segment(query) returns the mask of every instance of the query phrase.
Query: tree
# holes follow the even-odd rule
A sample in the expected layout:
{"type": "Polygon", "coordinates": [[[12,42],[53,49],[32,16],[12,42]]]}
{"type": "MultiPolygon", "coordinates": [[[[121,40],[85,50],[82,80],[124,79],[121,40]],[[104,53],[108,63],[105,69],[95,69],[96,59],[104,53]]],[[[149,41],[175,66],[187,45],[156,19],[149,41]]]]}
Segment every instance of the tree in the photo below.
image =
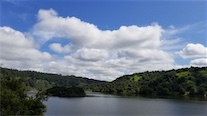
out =
{"type": "Polygon", "coordinates": [[[27,93],[25,84],[22,79],[16,78],[12,78],[7,76],[3,76],[1,77],[0,78],[0,86],[1,90],[0,94],[1,102],[0,109],[0,114],[1,116],[10,115],[44,115],[42,114],[46,111],[46,107],[41,101],[44,97],[39,93],[38,92],[37,97],[31,97],[27,96],[27,93]]]}
{"type": "Polygon", "coordinates": [[[69,88],[63,87],[52,87],[54,88],[47,89],[46,92],[47,95],[55,96],[62,97],[84,97],[85,96],[85,92],[82,88],[78,87],[73,87],[69,88]]]}

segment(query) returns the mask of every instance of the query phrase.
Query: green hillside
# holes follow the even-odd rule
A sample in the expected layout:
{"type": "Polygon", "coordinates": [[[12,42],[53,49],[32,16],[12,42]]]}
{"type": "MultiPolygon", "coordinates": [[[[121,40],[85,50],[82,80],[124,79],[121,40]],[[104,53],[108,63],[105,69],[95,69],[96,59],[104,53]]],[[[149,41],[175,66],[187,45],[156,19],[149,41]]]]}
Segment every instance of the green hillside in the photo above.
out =
{"type": "Polygon", "coordinates": [[[206,96],[207,92],[207,67],[197,68],[199,67],[192,67],[190,68],[185,68],[176,70],[162,71],[155,71],[149,72],[137,73],[130,75],[125,75],[119,78],[118,78],[112,82],[110,82],[102,84],[96,84],[85,86],[85,89],[90,90],[96,92],[100,92],[112,94],[124,95],[131,96],[141,95],[150,96],[188,96],[206,96]]]}
{"type": "Polygon", "coordinates": [[[150,72],[148,71],[140,73],[135,73],[130,75],[126,75],[122,76],[111,82],[100,81],[91,79],[73,76],[65,76],[57,74],[53,74],[37,72],[33,71],[20,71],[12,69],[1,68],[0,76],[5,77],[20,78],[25,80],[26,86],[30,89],[45,90],[49,88],[56,87],[64,87],[68,88],[73,87],[83,87],[85,90],[104,93],[131,96],[143,95],[148,96],[206,96],[207,92],[207,67],[197,68],[199,67],[192,67],[190,68],[185,68],[176,70],[162,71],[154,71],[150,72]]]}
{"type": "Polygon", "coordinates": [[[96,83],[103,83],[106,81],[99,81],[97,80],[80,77],[72,76],[74,75],[66,76],[65,76],[57,74],[44,73],[40,72],[32,71],[21,71],[13,69],[4,68],[0,68],[0,76],[3,77],[8,78],[6,77],[19,78],[24,79],[26,83],[25,83],[27,87],[31,90],[34,89],[41,90],[45,90],[52,87],[61,87],[63,86],[68,88],[69,87],[81,87],[85,85],[88,85],[96,83]]]}

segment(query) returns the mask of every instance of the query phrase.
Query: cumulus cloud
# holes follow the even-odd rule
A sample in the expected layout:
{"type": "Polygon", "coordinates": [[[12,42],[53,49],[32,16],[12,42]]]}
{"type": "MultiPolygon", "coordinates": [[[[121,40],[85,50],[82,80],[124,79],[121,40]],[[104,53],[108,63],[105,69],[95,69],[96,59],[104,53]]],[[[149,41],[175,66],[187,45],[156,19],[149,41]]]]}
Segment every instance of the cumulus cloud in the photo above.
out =
{"type": "Polygon", "coordinates": [[[1,59],[10,60],[8,59],[17,60],[23,60],[21,61],[30,60],[47,60],[52,58],[52,57],[49,53],[45,52],[41,52],[34,48],[34,44],[32,40],[25,37],[25,35],[20,32],[13,29],[9,27],[0,27],[0,36],[1,34],[0,42],[1,50],[0,55],[1,59]]]}
{"type": "Polygon", "coordinates": [[[139,26],[135,25],[127,26],[122,26],[116,30],[101,30],[95,25],[81,20],[75,17],[64,17],[58,16],[58,14],[55,10],[51,9],[48,10],[40,9],[37,15],[38,17],[38,22],[34,25],[33,34],[44,41],[47,41],[53,38],[64,38],[69,40],[72,45],[79,49],[71,49],[70,46],[62,46],[58,43],[54,43],[50,45],[51,49],[59,53],[69,53],[64,56],[64,60],[68,63],[74,65],[72,66],[80,70],[74,73],[77,75],[84,74],[92,78],[103,78],[111,80],[126,73],[148,70],[150,67],[150,70],[156,70],[155,65],[164,68],[164,66],[173,68],[174,61],[172,55],[160,49],[162,43],[161,39],[164,29],[156,23],[152,23],[151,25],[147,26],[139,26]]]}
{"type": "Polygon", "coordinates": [[[27,67],[28,69],[31,65],[35,65],[40,63],[40,61],[44,61],[52,59],[52,57],[49,53],[45,52],[42,52],[36,49],[34,43],[32,39],[30,39],[24,35],[24,34],[9,27],[0,27],[0,36],[1,34],[0,43],[0,51],[1,49],[0,56],[0,61],[3,65],[15,68],[14,66],[16,65],[18,67],[24,67],[29,66],[27,67]],[[34,63],[35,61],[36,63],[36,64],[34,63]]]}
{"type": "Polygon", "coordinates": [[[107,58],[108,56],[108,52],[106,50],[94,49],[83,48],[78,50],[76,50],[78,51],[73,54],[69,56],[64,57],[66,58],[66,59],[72,56],[74,58],[79,59],[85,61],[94,61],[92,62],[102,60],[107,58]]]}
{"type": "Polygon", "coordinates": [[[50,49],[51,49],[56,52],[59,53],[67,53],[71,52],[74,46],[72,44],[64,45],[66,46],[61,46],[61,44],[59,43],[53,43],[49,45],[50,49]]]}
{"type": "Polygon", "coordinates": [[[149,26],[143,27],[139,27],[135,25],[129,26],[122,26],[117,30],[102,30],[98,29],[96,25],[85,22],[75,17],[62,17],[58,16],[58,13],[52,9],[46,10],[41,9],[38,13],[38,17],[39,21],[38,22],[34,27],[34,29],[33,34],[47,40],[51,38],[57,37],[68,38],[74,44],[81,46],[92,48],[114,49],[116,48],[131,47],[139,48],[143,47],[150,48],[154,48],[160,45],[160,37],[163,30],[158,24],[153,24],[149,26]]]}
{"type": "Polygon", "coordinates": [[[52,9],[46,10],[40,9],[37,15],[38,20],[30,33],[35,39],[33,40],[27,37],[22,33],[5,26],[1,30],[1,34],[5,39],[0,39],[1,47],[1,51],[5,51],[0,53],[1,59],[5,66],[14,68],[18,67],[26,69],[34,69],[39,71],[81,76],[95,79],[111,81],[120,76],[131,73],[140,72],[148,70],[164,70],[175,68],[177,68],[172,54],[160,48],[164,46],[169,46],[178,43],[179,40],[166,41],[161,39],[165,30],[159,25],[155,23],[147,26],[139,26],[135,25],[127,26],[122,26],[116,30],[101,30],[95,25],[81,20],[75,17],[64,17],[58,16],[58,13],[52,9]],[[45,42],[58,38],[67,39],[68,43],[63,44],[59,43],[53,43],[47,46],[54,51],[62,55],[56,55],[57,59],[55,59],[50,55],[51,53],[40,51],[34,45],[39,38],[45,42]]]}
{"type": "Polygon", "coordinates": [[[190,62],[191,65],[196,66],[207,66],[207,58],[202,58],[198,59],[195,59],[191,61],[190,62]]]}
{"type": "Polygon", "coordinates": [[[141,62],[145,62],[143,61],[149,62],[147,61],[154,60],[160,62],[160,61],[165,62],[165,61],[173,63],[172,62],[174,61],[171,59],[172,55],[168,53],[161,50],[155,49],[148,49],[132,50],[130,49],[126,51],[122,50],[124,51],[119,51],[118,53],[118,57],[123,58],[121,57],[132,59],[136,59],[140,61],[141,62]]]}
{"type": "Polygon", "coordinates": [[[183,58],[188,58],[203,57],[207,57],[207,47],[206,47],[201,44],[196,44],[190,43],[188,44],[180,51],[176,53],[178,54],[183,58]]]}

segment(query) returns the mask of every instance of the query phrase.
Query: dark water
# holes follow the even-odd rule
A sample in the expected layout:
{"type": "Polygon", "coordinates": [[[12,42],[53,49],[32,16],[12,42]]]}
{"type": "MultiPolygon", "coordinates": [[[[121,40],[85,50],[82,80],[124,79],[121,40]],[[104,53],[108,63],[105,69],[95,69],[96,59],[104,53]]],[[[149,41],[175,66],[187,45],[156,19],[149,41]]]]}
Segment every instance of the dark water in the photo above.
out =
{"type": "Polygon", "coordinates": [[[133,115],[153,115],[161,116],[159,115],[168,116],[174,116],[174,115],[178,116],[183,116],[183,115],[187,116],[191,115],[192,116],[207,116],[207,101],[192,100],[176,99],[160,99],[152,98],[130,97],[121,97],[110,95],[106,95],[95,93],[90,93],[91,97],[75,98],[65,98],[53,97],[49,97],[48,101],[44,102],[44,103],[47,107],[47,111],[44,115],[64,115],[71,116],[82,115],[87,116],[85,115],[91,116],[91,115],[95,116],[99,116],[99,115],[103,116],[110,115],[115,116],[120,115],[124,115],[128,116],[133,115]]]}

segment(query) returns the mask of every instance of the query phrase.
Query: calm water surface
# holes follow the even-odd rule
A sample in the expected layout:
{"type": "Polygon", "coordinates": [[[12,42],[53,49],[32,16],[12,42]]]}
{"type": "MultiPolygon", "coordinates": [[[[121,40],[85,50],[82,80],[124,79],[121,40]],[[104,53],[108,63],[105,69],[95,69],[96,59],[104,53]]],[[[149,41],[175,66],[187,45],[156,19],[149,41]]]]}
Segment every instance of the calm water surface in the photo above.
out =
{"type": "Polygon", "coordinates": [[[163,115],[172,116],[177,115],[181,116],[186,115],[186,116],[190,115],[195,116],[207,116],[207,101],[190,100],[176,99],[158,99],[154,98],[130,97],[122,97],[110,95],[106,95],[98,93],[89,93],[90,97],[76,98],[67,98],[53,97],[49,97],[48,101],[43,102],[47,107],[47,111],[45,114],[46,116],[55,115],[62,115],[73,116],[80,115],[97,116],[102,115],[100,116],[111,115],[128,115],[126,116],[133,115],[163,115]]]}

